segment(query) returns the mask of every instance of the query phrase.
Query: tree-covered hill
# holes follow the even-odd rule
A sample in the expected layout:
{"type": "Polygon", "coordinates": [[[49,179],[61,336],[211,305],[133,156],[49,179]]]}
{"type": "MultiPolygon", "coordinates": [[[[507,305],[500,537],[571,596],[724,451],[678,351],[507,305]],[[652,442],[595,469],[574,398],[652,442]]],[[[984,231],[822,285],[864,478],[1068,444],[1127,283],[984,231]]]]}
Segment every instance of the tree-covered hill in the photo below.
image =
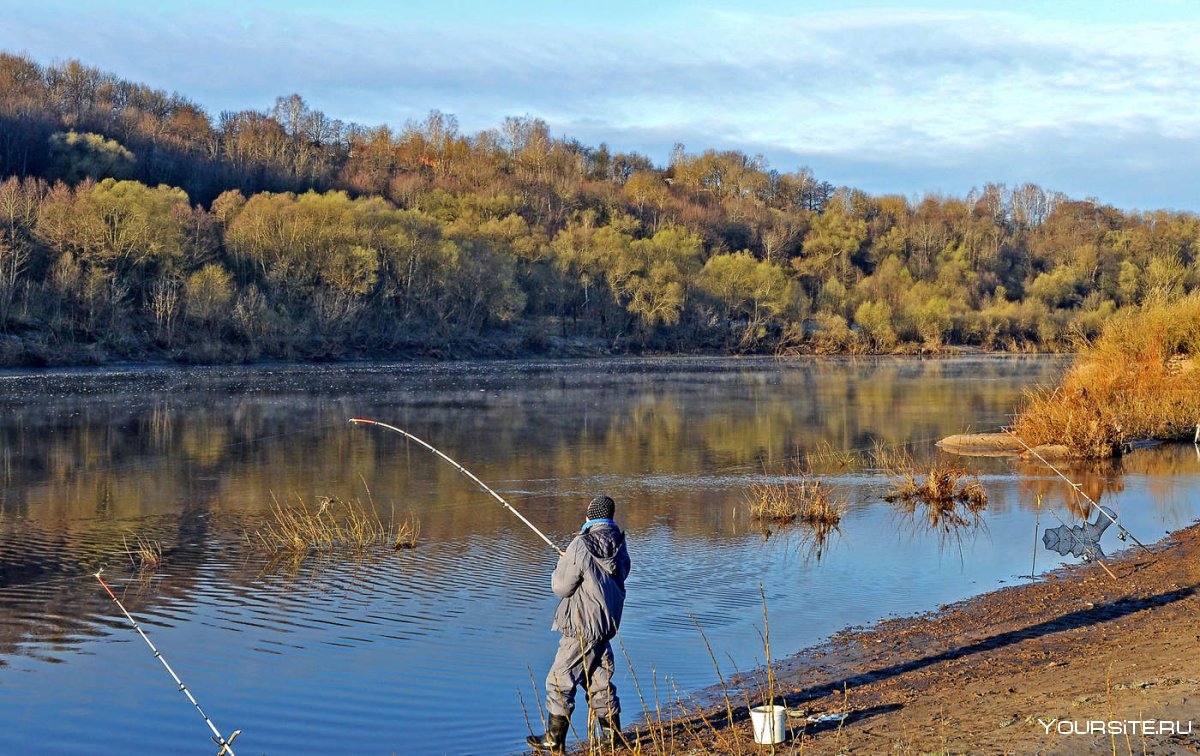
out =
{"type": "Polygon", "coordinates": [[[270,110],[210,115],[194,103],[73,62],[46,67],[20,56],[0,54],[0,364],[76,363],[120,359],[236,360],[619,351],[805,352],[936,350],[949,343],[1002,349],[1061,348],[1096,333],[1105,316],[1148,298],[1173,300],[1200,285],[1196,261],[1200,219],[1188,213],[1130,212],[1040,189],[988,184],[964,197],[875,196],[820,181],[804,168],[781,174],[756,155],[677,147],[665,168],[642,156],[553,136],[540,119],[510,117],[496,129],[463,135],[453,117],[436,112],[399,130],[346,124],[309,108],[299,96],[280,97],[270,110]]]}

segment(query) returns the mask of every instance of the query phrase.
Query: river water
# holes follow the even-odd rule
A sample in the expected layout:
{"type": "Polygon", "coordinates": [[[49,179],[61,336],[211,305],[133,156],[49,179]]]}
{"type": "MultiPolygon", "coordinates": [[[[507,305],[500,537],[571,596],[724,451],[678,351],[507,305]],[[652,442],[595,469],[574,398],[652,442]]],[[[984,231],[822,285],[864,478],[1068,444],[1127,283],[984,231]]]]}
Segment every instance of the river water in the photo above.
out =
{"type": "MultiPolygon", "coordinates": [[[[105,566],[105,575],[219,728],[245,731],[236,744],[241,753],[500,753],[521,751],[527,717],[539,733],[538,693],[557,640],[548,628],[555,603],[547,585],[554,554],[517,519],[435,457],[397,435],[345,421],[368,416],[409,429],[467,465],[559,543],[569,542],[590,497],[603,492],[615,498],[633,562],[616,678],[627,720],[713,684],[718,677],[695,622],[703,628],[726,677],[764,662],[762,595],[769,611],[771,651],[777,657],[817,643],[843,627],[925,610],[1007,584],[1075,560],[1034,548],[1034,528],[1080,521],[1064,486],[1045,469],[1005,459],[967,459],[991,498],[982,529],[950,534],[929,530],[881,500],[889,479],[869,462],[844,458],[882,444],[928,461],[942,435],[1001,426],[1026,386],[1052,381],[1065,363],[1054,357],[969,357],[945,359],[675,359],[56,371],[0,374],[0,721],[6,753],[213,753],[204,723],[88,572],[105,566]],[[316,501],[322,495],[371,501],[385,519],[414,513],[422,524],[415,550],[308,560],[296,569],[274,567],[245,540],[268,517],[272,499],[316,501]],[[785,529],[767,537],[747,514],[748,483],[801,457],[850,502],[839,533],[816,554],[803,530],[785,529]],[[158,570],[134,570],[120,553],[123,536],[160,541],[166,554],[158,570]]],[[[1197,519],[1200,455],[1188,445],[1137,451],[1121,463],[1072,471],[1141,540],[1150,542],[1197,519]]],[[[1111,530],[1102,546],[1118,548],[1111,530]]]]}

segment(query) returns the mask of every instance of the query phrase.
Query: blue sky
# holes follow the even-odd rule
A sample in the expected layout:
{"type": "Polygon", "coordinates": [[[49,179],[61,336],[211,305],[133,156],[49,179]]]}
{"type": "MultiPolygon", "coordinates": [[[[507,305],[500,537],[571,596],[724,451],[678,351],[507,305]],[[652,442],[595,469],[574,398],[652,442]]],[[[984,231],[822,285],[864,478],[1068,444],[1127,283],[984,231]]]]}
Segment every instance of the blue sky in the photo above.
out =
{"type": "Polygon", "coordinates": [[[643,153],[664,164],[675,141],[695,152],[710,147],[763,154],[781,172],[807,165],[822,179],[879,193],[960,195],[988,181],[1033,182],[1079,197],[1093,196],[1124,208],[1200,210],[1200,5],[1189,0],[1125,2],[738,2],[451,2],[233,2],[228,0],[79,2],[0,0],[0,47],[47,63],[72,58],[195,99],[214,116],[223,110],[269,107],[276,96],[298,92],[313,106],[343,120],[399,126],[434,109],[457,115],[463,132],[497,127],[507,114],[545,118],[555,134],[643,153]]]}

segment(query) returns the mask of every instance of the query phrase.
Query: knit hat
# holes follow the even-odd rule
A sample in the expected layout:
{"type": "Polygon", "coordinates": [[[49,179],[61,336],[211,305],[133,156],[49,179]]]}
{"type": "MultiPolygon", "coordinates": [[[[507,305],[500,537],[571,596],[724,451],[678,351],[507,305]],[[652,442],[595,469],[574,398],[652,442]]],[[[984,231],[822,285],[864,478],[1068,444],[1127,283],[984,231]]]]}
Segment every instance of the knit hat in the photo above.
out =
{"type": "Polygon", "coordinates": [[[601,495],[594,498],[587,507],[586,516],[586,520],[605,519],[611,519],[615,512],[615,503],[610,497],[601,495]]]}

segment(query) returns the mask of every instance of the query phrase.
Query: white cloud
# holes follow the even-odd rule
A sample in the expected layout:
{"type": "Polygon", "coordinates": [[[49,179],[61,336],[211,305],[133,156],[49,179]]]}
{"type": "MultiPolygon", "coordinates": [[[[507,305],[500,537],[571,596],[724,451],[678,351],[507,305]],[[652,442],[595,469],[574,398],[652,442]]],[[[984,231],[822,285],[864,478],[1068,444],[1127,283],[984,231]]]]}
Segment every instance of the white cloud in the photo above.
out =
{"type": "MultiPolygon", "coordinates": [[[[833,181],[861,180],[906,192],[930,187],[902,185],[909,165],[936,166],[953,192],[989,178],[981,172],[1018,166],[1029,173],[1020,180],[1107,185],[1097,166],[1120,175],[1125,202],[1144,205],[1161,184],[1174,185],[1185,164],[1167,158],[1200,135],[1200,111],[1190,106],[1200,94],[1200,23],[1069,23],[1013,13],[853,11],[791,17],[705,12],[628,29],[506,25],[478,26],[296,15],[285,19],[256,10],[232,17],[194,11],[185,17],[147,12],[132,20],[104,11],[22,7],[10,13],[0,44],[47,60],[69,56],[194,97],[212,110],[269,105],[275,95],[296,91],[335,117],[398,125],[433,108],[457,114],[466,131],[495,126],[509,113],[543,117],[559,128],[585,128],[570,135],[664,158],[671,142],[764,152],[778,160],[809,159],[833,181]],[[1071,159],[1072,150],[1095,154],[1117,145],[1128,159],[1097,162],[1071,159]],[[1146,177],[1145,166],[1170,175],[1146,177]]],[[[1197,197],[1182,197],[1166,204],[1198,206],[1197,197]]]]}

